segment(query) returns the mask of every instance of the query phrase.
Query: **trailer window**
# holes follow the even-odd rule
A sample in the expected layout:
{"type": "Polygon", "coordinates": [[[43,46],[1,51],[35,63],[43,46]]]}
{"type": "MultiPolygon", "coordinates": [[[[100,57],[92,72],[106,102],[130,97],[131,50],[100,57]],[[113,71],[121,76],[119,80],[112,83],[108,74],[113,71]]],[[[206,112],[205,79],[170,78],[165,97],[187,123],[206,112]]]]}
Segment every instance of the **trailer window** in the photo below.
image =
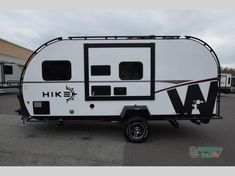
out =
{"type": "Polygon", "coordinates": [[[230,84],[231,80],[230,76],[228,79],[228,84],[230,84]]]}
{"type": "Polygon", "coordinates": [[[234,86],[235,86],[235,78],[232,78],[232,82],[231,85],[234,86]]]}
{"type": "Polygon", "coordinates": [[[143,75],[143,64],[140,62],[121,62],[119,65],[119,75],[120,79],[125,80],[138,80],[142,79],[143,75]]]}
{"type": "Polygon", "coordinates": [[[110,74],[110,65],[94,65],[92,66],[91,67],[91,75],[94,76],[109,76],[110,74]]]}
{"type": "Polygon", "coordinates": [[[91,91],[93,96],[100,95],[111,95],[111,86],[92,86],[91,88],[92,90],[91,91]]]}
{"type": "Polygon", "coordinates": [[[114,95],[126,95],[127,94],[126,87],[114,87],[114,95]]]}
{"type": "Polygon", "coordinates": [[[68,61],[44,61],[42,64],[42,75],[44,80],[70,80],[71,78],[71,63],[68,61]]]}
{"type": "Polygon", "coordinates": [[[4,74],[13,74],[13,67],[10,65],[5,65],[4,68],[4,74]]]}

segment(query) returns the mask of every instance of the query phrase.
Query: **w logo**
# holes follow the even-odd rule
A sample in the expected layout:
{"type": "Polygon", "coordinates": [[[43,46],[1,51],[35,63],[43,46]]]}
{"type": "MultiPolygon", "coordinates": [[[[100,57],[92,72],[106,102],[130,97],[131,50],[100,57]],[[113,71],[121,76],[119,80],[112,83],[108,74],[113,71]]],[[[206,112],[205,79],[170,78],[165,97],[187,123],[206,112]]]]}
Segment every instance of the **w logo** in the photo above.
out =
{"type": "Polygon", "coordinates": [[[210,84],[207,101],[205,101],[204,97],[198,84],[188,86],[187,92],[184,105],[183,104],[176,89],[168,90],[167,92],[169,96],[176,113],[178,113],[181,115],[191,115],[193,110],[193,109],[197,109],[199,111],[200,115],[212,115],[214,107],[217,94],[217,81],[213,81],[215,82],[211,82],[210,84]]]}

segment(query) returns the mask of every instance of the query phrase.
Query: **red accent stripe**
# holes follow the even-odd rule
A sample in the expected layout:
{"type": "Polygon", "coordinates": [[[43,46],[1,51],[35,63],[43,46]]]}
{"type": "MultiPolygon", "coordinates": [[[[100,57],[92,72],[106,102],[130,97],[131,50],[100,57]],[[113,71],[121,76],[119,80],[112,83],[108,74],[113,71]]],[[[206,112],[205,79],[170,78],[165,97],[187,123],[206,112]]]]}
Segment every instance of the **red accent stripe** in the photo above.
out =
{"type": "Polygon", "coordinates": [[[201,80],[190,82],[185,83],[170,87],[159,90],[154,93],[158,93],[163,91],[168,90],[179,87],[187,85],[190,85],[198,83],[206,82],[220,79],[217,77],[213,77],[215,78],[212,78],[201,80]]]}
{"type": "Polygon", "coordinates": [[[70,95],[70,92],[66,91],[68,92],[64,92],[64,97],[70,97],[71,93],[70,95]]]}

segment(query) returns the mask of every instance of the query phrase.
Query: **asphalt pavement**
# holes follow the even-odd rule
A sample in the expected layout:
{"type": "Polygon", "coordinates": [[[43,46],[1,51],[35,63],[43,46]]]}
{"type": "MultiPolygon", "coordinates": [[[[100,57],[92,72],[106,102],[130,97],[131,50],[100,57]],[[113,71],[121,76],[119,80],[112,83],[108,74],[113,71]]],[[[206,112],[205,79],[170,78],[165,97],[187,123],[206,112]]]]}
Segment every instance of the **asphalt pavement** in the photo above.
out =
{"type": "Polygon", "coordinates": [[[20,107],[17,98],[17,89],[9,90],[4,94],[0,94],[0,166],[114,166],[190,166],[235,166],[235,127],[235,94],[222,95],[221,100],[221,110],[222,120],[213,120],[208,124],[197,125],[187,121],[179,121],[181,127],[177,130],[166,121],[156,121],[151,124],[151,134],[149,138],[145,143],[137,144],[130,143],[125,140],[120,123],[114,122],[67,122],[62,126],[58,126],[54,123],[38,122],[32,123],[28,123],[24,126],[22,125],[21,118],[15,111],[20,107]],[[192,155],[192,149],[196,149],[196,154],[200,149],[209,150],[209,155],[202,155],[203,151],[197,155],[192,155]],[[210,155],[212,150],[220,150],[218,155],[210,155]]]}

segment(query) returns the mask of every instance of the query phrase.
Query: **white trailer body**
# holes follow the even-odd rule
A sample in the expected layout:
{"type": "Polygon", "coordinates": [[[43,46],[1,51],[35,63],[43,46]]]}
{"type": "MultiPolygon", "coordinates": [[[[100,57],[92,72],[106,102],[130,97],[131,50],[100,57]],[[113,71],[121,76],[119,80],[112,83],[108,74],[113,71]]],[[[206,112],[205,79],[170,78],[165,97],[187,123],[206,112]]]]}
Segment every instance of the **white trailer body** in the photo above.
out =
{"type": "Polygon", "coordinates": [[[21,113],[24,119],[29,121],[34,119],[43,120],[101,119],[108,120],[123,120],[133,116],[140,116],[150,120],[168,120],[172,121],[179,120],[190,120],[194,122],[200,120],[206,123],[211,119],[219,117],[219,97],[218,88],[219,62],[212,48],[204,42],[199,39],[188,36],[184,38],[177,36],[129,36],[125,37],[70,37],[67,39],[60,38],[50,41],[35,51],[26,64],[21,77],[21,86],[19,98],[21,106],[21,113]]]}
{"type": "Polygon", "coordinates": [[[10,62],[0,61],[0,88],[18,88],[19,86],[20,78],[21,74],[21,70],[17,64],[10,62]]]}
{"type": "Polygon", "coordinates": [[[220,92],[223,93],[229,93],[231,92],[231,88],[232,76],[231,74],[221,73],[220,80],[221,78],[220,83],[220,92]]]}

